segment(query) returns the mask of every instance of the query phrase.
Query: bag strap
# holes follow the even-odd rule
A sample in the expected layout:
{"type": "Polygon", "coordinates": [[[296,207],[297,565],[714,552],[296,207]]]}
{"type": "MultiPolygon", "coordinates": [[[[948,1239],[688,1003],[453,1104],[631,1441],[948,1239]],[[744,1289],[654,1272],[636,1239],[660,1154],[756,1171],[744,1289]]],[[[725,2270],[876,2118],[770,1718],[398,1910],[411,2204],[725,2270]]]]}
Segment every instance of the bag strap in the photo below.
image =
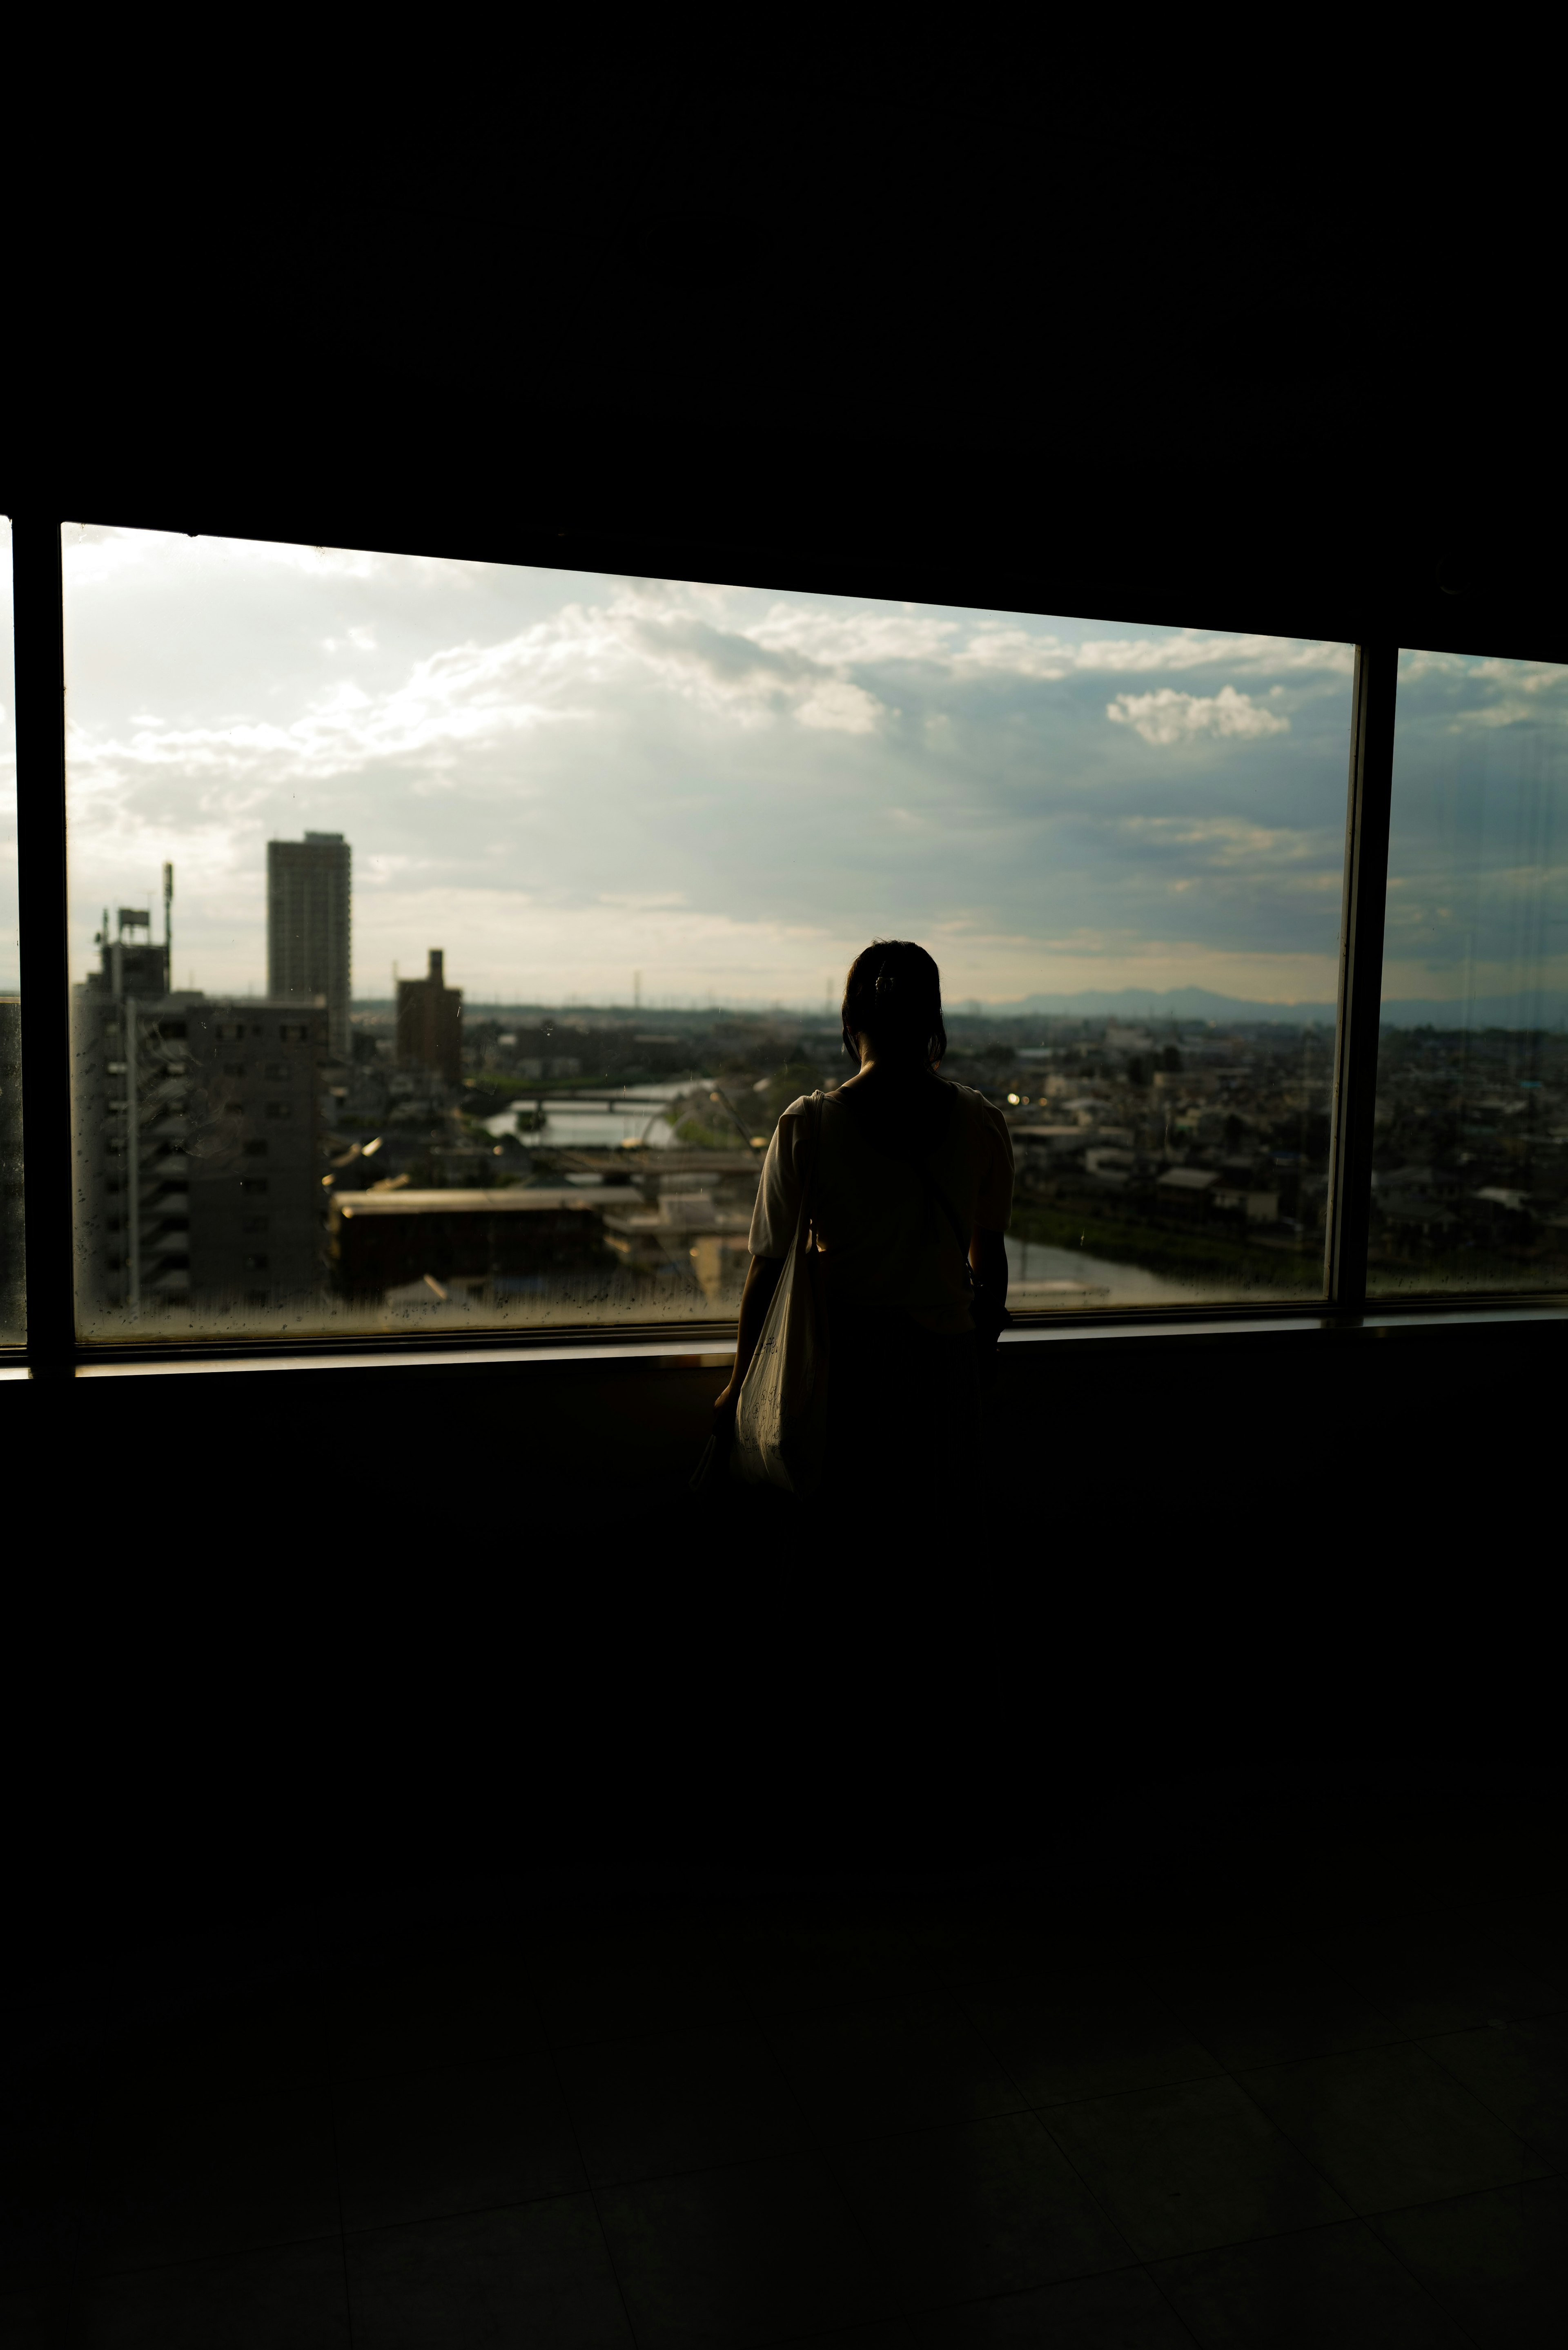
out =
{"type": "Polygon", "coordinates": [[[822,1096],[818,1093],[805,1098],[815,1106],[804,1121],[807,1140],[807,1154],[797,1218],[795,1243],[797,1248],[804,1247],[809,1235],[811,1216],[821,1148],[822,1096]]]}

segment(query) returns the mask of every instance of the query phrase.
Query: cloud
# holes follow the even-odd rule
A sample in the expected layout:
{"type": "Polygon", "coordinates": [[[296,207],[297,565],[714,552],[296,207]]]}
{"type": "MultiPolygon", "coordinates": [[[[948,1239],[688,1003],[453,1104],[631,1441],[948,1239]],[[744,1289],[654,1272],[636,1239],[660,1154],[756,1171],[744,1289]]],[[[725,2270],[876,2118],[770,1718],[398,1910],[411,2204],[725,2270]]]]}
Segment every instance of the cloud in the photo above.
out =
{"type": "Polygon", "coordinates": [[[861,734],[874,733],[878,718],[884,714],[883,705],[861,687],[847,681],[830,680],[816,687],[795,707],[794,715],[800,723],[815,729],[861,734]]]}
{"type": "Polygon", "coordinates": [[[1327,860],[1333,864],[1334,886],[1338,887],[1341,837],[1326,830],[1266,826],[1238,816],[1195,817],[1136,815],[1118,818],[1116,830],[1132,840],[1141,854],[1159,857],[1182,852],[1203,866],[1241,867],[1277,872],[1288,865],[1327,860]]]}
{"type": "Polygon", "coordinates": [[[1141,695],[1120,693],[1106,708],[1106,716],[1114,723],[1130,726],[1146,743],[1161,747],[1206,738],[1256,738],[1287,733],[1291,723],[1287,716],[1262,707],[1249,695],[1227,684],[1214,696],[1203,697],[1165,687],[1141,695]]]}
{"type": "MultiPolygon", "coordinates": [[[[494,567],[442,565],[297,548],[239,548],[206,541],[197,550],[214,617],[236,579],[253,598],[310,593],[329,608],[335,625],[317,641],[328,653],[383,657],[290,692],[293,709],[274,714],[266,694],[225,713],[173,712],[144,691],[112,728],[79,723],[85,698],[75,696],[71,754],[74,789],[118,793],[136,774],[175,773],[190,780],[315,785],[387,764],[423,765],[431,789],[485,748],[502,748],[544,728],[599,726],[640,689],[689,704],[720,725],[750,733],[794,723],[814,733],[869,737],[894,715],[877,683],[894,667],[924,679],[923,699],[961,706],[964,691],[982,681],[1037,688],[1096,674],[1167,673],[1227,665],[1236,675],[1343,671],[1347,647],[1179,629],[1156,636],[1082,636],[1026,618],[787,598],[696,583],[571,578],[568,593],[529,628],[462,637],[409,657],[397,651],[399,610],[424,599],[447,620],[504,607],[494,567]]],[[[1151,743],[1278,733],[1290,724],[1230,684],[1210,699],[1171,688],[1117,697],[1111,714],[1151,743]]],[[[84,539],[67,547],[73,608],[140,589],[160,552],[147,533],[84,539]]],[[[950,713],[929,708],[918,713],[929,726],[950,713]]]]}
{"type": "Polygon", "coordinates": [[[179,868],[181,950],[210,986],[260,978],[265,951],[265,840],[309,827],[344,830],[355,847],[355,971],[372,978],[443,939],[462,983],[487,991],[624,993],[632,966],[665,988],[810,994],[872,932],[940,938],[963,991],[1006,997],[1066,983],[1079,921],[1103,931],[1095,978],[1118,955],[1186,977],[1195,954],[1333,954],[1338,897],[1317,881],[1337,865],[1348,713],[1345,647],[680,582],[170,539],[145,533],[67,545],[74,967],[84,968],[102,902],[141,901],[167,856],[179,868]]]}
{"type": "MultiPolygon", "coordinates": [[[[390,687],[338,678],[283,723],[248,714],[220,725],[178,725],[144,712],[112,733],[72,723],[72,785],[80,792],[117,791],[135,771],[175,770],[183,776],[317,783],[385,763],[425,764],[444,775],[462,756],[547,726],[596,723],[629,691],[651,687],[745,729],[792,717],[810,730],[870,733],[886,712],[873,692],[829,666],[762,644],[744,629],[720,629],[700,617],[648,613],[646,597],[635,590],[598,608],[568,603],[548,621],[497,641],[457,643],[414,660],[390,687]]],[[[372,632],[363,624],[344,635],[364,650],[372,632]]]]}
{"type": "Polygon", "coordinates": [[[1399,679],[1402,694],[1400,723],[1407,731],[1419,723],[1423,713],[1439,722],[1449,733],[1504,728],[1523,723],[1568,724],[1568,710],[1548,698],[1568,694],[1568,664],[1414,650],[1400,653],[1399,679]]]}
{"type": "Polygon", "coordinates": [[[623,623],[626,643],[666,685],[746,724],[793,714],[797,722],[818,731],[870,733],[886,712],[876,697],[829,662],[815,659],[784,640],[769,642],[761,629],[721,629],[700,618],[632,618],[623,623]]]}
{"type": "Polygon", "coordinates": [[[462,747],[475,748],[543,724],[568,721],[579,713],[554,706],[532,691],[526,649],[514,643],[493,647],[460,646],[416,662],[401,686],[379,693],[345,681],[313,700],[300,715],[280,723],[248,716],[215,725],[177,725],[149,715],[122,733],[100,733],[72,719],[67,753],[72,788],[80,794],[114,793],[136,772],[171,771],[184,778],[264,779],[268,784],[322,781],[386,761],[442,760],[462,747]]]}
{"type": "Polygon", "coordinates": [[[1347,675],[1353,665],[1353,648],[1334,643],[1176,630],[1159,638],[1105,638],[1073,640],[1021,629],[981,625],[953,663],[958,672],[1005,671],[1023,678],[1061,679],[1078,674],[1185,672],[1220,666],[1234,672],[1259,675],[1316,671],[1347,675]]]}
{"type": "Polygon", "coordinates": [[[1048,683],[1085,674],[1184,672],[1215,668],[1258,676],[1310,673],[1349,675],[1354,649],[1342,643],[1179,629],[1138,637],[1072,636],[1030,616],[945,617],[911,607],[877,610],[832,610],[778,601],[750,630],[756,642],[832,667],[860,667],[895,663],[917,664],[958,680],[1000,675],[1048,683]]]}

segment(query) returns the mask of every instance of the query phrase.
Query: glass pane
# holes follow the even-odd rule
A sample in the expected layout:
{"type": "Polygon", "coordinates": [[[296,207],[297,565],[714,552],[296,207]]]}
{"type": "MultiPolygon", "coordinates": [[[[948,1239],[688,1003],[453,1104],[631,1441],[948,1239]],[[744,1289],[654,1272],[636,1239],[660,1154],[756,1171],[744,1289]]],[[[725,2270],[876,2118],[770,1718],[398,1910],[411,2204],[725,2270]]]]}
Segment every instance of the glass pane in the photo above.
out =
{"type": "Polygon", "coordinates": [[[90,1336],[683,1323],[733,1313],[761,1154],[783,1104],[845,1075],[836,1010],[847,962],[876,933],[921,939],[944,970],[953,1076],[1005,1106],[1015,1129],[1014,1305],[1050,1311],[1319,1293],[1352,660],[1344,645],[74,526],[65,531],[81,1322],[90,1336]]]}
{"type": "Polygon", "coordinates": [[[22,1103],[20,1054],[19,940],[16,813],[16,756],[11,539],[10,522],[0,517],[0,1345],[19,1345],[26,1336],[22,1152],[22,1103]]]}
{"type": "Polygon", "coordinates": [[[1535,1291],[1568,1287],[1568,667],[1542,662],[1409,650],[1400,654],[1368,1279],[1375,1293],[1535,1291]]]}

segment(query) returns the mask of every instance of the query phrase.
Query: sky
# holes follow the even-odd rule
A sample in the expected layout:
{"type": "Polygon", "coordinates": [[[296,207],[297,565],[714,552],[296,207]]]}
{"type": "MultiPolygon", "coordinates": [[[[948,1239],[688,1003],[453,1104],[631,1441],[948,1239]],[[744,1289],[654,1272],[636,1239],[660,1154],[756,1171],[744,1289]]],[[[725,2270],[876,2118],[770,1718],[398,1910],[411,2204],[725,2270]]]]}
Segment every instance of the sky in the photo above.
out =
{"type": "Polygon", "coordinates": [[[19,943],[17,921],[14,660],[10,521],[0,517],[0,994],[13,993],[17,988],[19,943]]]}
{"type": "Polygon", "coordinates": [[[1562,1016],[1568,983],[1568,668],[1554,664],[1407,650],[1399,666],[1383,997],[1423,997],[1501,1009],[1511,1024],[1554,1024],[1562,1016]]]}
{"type": "MultiPolygon", "coordinates": [[[[1193,986],[1272,1004],[1334,1000],[1353,656],[1346,646],[1108,620],[1006,613],[69,525],[64,531],[73,976],[86,973],[104,905],[157,905],[162,860],[176,865],[176,983],[218,991],[265,986],[265,841],[341,831],[354,852],[354,993],[379,997],[443,947],[448,978],[477,1001],[629,1003],[639,973],[643,1002],[827,1004],[851,956],[875,934],[919,938],[938,958],[950,1002],[995,1004],[1085,989],[1193,986]]],[[[1492,758],[1563,725],[1568,697],[1523,664],[1432,664],[1400,687],[1451,774],[1457,741],[1492,758]]],[[[1395,993],[1459,994],[1480,982],[1427,908],[1453,849],[1424,766],[1409,788],[1420,874],[1391,897],[1395,993]]]]}

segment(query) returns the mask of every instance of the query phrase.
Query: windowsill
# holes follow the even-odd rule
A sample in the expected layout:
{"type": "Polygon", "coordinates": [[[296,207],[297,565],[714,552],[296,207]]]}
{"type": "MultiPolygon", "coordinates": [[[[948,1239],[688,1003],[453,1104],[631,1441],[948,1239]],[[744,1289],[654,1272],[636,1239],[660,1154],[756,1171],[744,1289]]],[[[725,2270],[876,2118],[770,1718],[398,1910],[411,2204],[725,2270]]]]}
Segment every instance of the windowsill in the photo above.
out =
{"type": "Polygon", "coordinates": [[[1097,1322],[1016,1324],[1002,1335],[1001,1344],[1033,1344],[1064,1340],[1162,1337],[1304,1331],[1379,1335],[1397,1329],[1568,1320],[1568,1297],[1555,1295],[1522,1301],[1510,1299],[1372,1301],[1357,1311],[1332,1308],[1319,1302],[1240,1310],[1223,1307],[1166,1310],[1158,1315],[1104,1316],[1097,1322]]]}
{"type": "Polygon", "coordinates": [[[678,1360],[692,1365],[729,1363],[734,1353],[733,1336],[701,1330],[680,1339],[643,1339],[634,1336],[599,1339],[587,1335],[545,1342],[521,1338],[505,1345],[483,1345],[459,1340],[445,1347],[394,1344],[379,1349],[322,1347],[311,1351],[214,1354],[192,1350],[181,1354],[78,1363],[75,1375],[78,1378],[201,1372],[357,1369],[407,1367],[511,1366],[589,1362],[678,1360]]]}
{"type": "MultiPolygon", "coordinates": [[[[716,1323],[681,1333],[565,1334],[545,1337],[520,1336],[487,1344],[461,1339],[441,1346],[411,1341],[268,1349],[262,1346],[118,1353],[76,1364],[75,1377],[90,1378],[234,1372],[556,1367],[599,1362],[718,1367],[733,1358],[733,1329],[716,1323]]],[[[1158,1338],[1234,1336],[1308,1333],[1380,1336],[1400,1331],[1568,1322],[1568,1296],[1556,1294],[1532,1298],[1376,1300],[1356,1314],[1310,1302],[1255,1307],[1167,1308],[1143,1314],[1064,1315],[1021,1321],[1003,1332],[1000,1344],[1010,1350],[1087,1342],[1112,1344],[1158,1338]]],[[[24,1363],[0,1367],[0,1378],[24,1378],[32,1376],[24,1363]]]]}

